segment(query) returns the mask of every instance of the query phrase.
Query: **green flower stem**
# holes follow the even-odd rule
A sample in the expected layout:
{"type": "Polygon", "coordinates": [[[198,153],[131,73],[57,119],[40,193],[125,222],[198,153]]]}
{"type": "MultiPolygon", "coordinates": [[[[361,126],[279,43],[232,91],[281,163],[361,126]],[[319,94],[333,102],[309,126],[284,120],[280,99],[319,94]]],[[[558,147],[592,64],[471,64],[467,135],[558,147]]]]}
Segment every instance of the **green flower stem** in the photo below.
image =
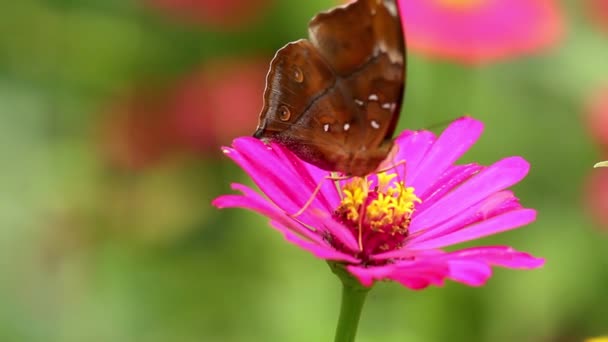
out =
{"type": "Polygon", "coordinates": [[[329,263],[332,270],[341,280],[343,285],[342,290],[342,297],[340,314],[334,342],[354,342],[357,332],[358,325],[365,300],[368,293],[371,287],[364,287],[345,270],[341,264],[329,263]]]}
{"type": "Polygon", "coordinates": [[[343,283],[341,309],[334,342],[354,342],[356,337],[358,324],[364,303],[370,288],[355,288],[343,283]]]}

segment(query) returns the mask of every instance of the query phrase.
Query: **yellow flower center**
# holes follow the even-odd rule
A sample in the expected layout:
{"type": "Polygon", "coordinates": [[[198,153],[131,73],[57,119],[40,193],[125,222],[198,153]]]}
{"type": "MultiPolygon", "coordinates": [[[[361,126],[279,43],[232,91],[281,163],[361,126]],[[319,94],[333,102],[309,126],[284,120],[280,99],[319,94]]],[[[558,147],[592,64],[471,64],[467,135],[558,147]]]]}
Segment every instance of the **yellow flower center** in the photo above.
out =
{"type": "Polygon", "coordinates": [[[466,10],[479,7],[488,0],[434,0],[443,7],[446,7],[450,9],[461,10],[466,10]]]}
{"type": "Polygon", "coordinates": [[[359,237],[359,247],[363,256],[399,248],[407,236],[409,224],[416,204],[422,202],[414,193],[414,188],[405,186],[404,181],[393,181],[397,174],[378,173],[377,178],[377,184],[367,178],[355,178],[343,187],[343,198],[335,213],[336,218],[348,227],[354,235],[359,237]]]}

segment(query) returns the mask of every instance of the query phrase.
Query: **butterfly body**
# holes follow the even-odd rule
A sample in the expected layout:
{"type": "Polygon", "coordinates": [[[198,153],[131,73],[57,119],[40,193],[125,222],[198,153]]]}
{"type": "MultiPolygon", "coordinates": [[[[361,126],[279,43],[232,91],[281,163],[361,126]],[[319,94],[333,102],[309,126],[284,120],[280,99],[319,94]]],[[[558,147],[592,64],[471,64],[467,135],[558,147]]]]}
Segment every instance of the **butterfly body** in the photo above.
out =
{"type": "Polygon", "coordinates": [[[255,136],[259,138],[274,141],[287,147],[302,159],[325,170],[338,171],[351,176],[363,176],[373,172],[389,153],[402,101],[405,75],[405,50],[402,30],[395,3],[391,0],[360,0],[319,14],[309,23],[309,38],[290,43],[278,51],[272,61],[266,82],[264,104],[255,136]]]}

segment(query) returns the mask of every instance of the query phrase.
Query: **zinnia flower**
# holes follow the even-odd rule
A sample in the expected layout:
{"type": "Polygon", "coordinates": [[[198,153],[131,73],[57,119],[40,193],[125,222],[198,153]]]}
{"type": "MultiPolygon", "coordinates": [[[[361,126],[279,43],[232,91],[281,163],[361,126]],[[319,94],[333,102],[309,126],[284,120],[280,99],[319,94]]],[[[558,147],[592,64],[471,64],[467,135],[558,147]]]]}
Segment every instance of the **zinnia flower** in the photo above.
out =
{"type": "Polygon", "coordinates": [[[534,210],[523,208],[512,192],[506,189],[524,178],[530,165],[520,157],[505,158],[490,166],[474,164],[454,164],[477,140],[484,128],[481,122],[465,117],[454,122],[438,138],[428,131],[406,131],[396,138],[397,150],[393,168],[364,178],[355,178],[339,181],[338,186],[325,178],[329,173],[300,160],[284,147],[273,143],[268,145],[254,138],[244,137],[235,140],[232,147],[224,147],[223,152],[246,171],[266,197],[244,185],[235,183],[231,186],[242,193],[221,196],[212,203],[219,208],[238,207],[246,208],[268,217],[272,227],[284,235],[287,241],[323,259],[340,264],[366,287],[378,280],[392,280],[412,289],[421,289],[431,285],[442,286],[446,278],[473,286],[481,286],[492,275],[491,266],[526,269],[540,267],[545,261],[507,246],[488,246],[445,251],[445,247],[520,227],[533,221],[536,214],[534,210]],[[293,217],[311,197],[315,188],[320,182],[322,187],[300,216],[293,217]]]}
{"type": "Polygon", "coordinates": [[[400,7],[405,23],[409,48],[429,56],[442,59],[453,60],[467,64],[476,64],[531,53],[552,45],[560,38],[562,31],[562,22],[556,0],[401,0],[400,7]]]}

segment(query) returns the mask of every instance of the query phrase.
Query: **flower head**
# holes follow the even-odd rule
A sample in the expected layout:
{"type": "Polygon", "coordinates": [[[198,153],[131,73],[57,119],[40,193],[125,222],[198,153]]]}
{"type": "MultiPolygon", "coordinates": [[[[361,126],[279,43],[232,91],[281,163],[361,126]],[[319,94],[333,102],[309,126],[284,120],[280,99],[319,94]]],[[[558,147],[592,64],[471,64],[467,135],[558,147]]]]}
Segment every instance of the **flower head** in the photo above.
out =
{"type": "Polygon", "coordinates": [[[475,164],[456,165],[455,161],[479,138],[483,125],[470,117],[454,121],[438,138],[428,131],[405,131],[395,141],[398,151],[394,157],[395,166],[387,171],[365,177],[337,181],[337,185],[326,179],[329,173],[300,160],[284,147],[274,144],[267,145],[257,139],[245,137],[236,139],[231,147],[224,148],[224,153],[248,173],[266,197],[241,184],[232,184],[241,194],[219,196],[213,203],[217,208],[243,207],[267,216],[271,221],[271,226],[283,234],[288,241],[323,259],[340,263],[366,287],[378,280],[393,280],[413,289],[421,289],[431,285],[442,285],[447,278],[473,286],[481,286],[490,277],[492,265],[514,268],[537,268],[545,262],[507,246],[476,247],[447,252],[444,247],[516,228],[535,220],[535,211],[522,207],[512,192],[505,189],[521,180],[528,172],[529,164],[520,157],[506,158],[488,167],[475,164]],[[309,201],[319,183],[321,188],[300,216],[292,217],[309,201]]]}
{"type": "Polygon", "coordinates": [[[531,53],[553,44],[560,38],[562,31],[562,20],[555,0],[408,0],[399,2],[401,12],[405,22],[409,48],[435,58],[453,60],[466,64],[477,64],[531,53]]]}

